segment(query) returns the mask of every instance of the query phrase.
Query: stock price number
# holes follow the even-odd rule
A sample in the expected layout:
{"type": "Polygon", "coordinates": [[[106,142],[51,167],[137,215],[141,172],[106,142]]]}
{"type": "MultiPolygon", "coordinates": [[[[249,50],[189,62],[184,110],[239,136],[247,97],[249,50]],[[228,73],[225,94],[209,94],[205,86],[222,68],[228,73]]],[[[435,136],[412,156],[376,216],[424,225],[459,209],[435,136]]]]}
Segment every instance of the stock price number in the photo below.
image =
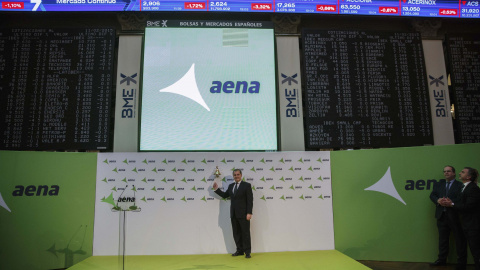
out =
{"type": "Polygon", "coordinates": [[[405,11],[414,11],[418,12],[420,11],[420,7],[402,7],[402,10],[405,11]]]}
{"type": "Polygon", "coordinates": [[[469,14],[476,13],[480,13],[480,9],[470,8],[462,8],[461,11],[462,13],[469,14]]]}
{"type": "Polygon", "coordinates": [[[402,14],[405,15],[419,15],[420,13],[421,8],[419,7],[412,6],[408,7],[402,7],[402,14]]]}
{"type": "Polygon", "coordinates": [[[360,9],[360,5],[341,5],[341,9],[346,10],[358,10],[360,9]]]}
{"type": "Polygon", "coordinates": [[[213,7],[225,7],[227,6],[227,2],[210,2],[210,6],[213,7]]]}
{"type": "Polygon", "coordinates": [[[295,3],[277,3],[276,6],[277,4],[277,8],[295,8],[295,3]]]}
{"type": "Polygon", "coordinates": [[[229,11],[230,9],[230,7],[228,7],[228,2],[220,2],[212,1],[214,2],[210,2],[209,9],[212,11],[229,11]]]}
{"type": "Polygon", "coordinates": [[[142,3],[142,7],[147,7],[158,6],[162,5],[160,3],[160,1],[143,1],[142,3]]]}

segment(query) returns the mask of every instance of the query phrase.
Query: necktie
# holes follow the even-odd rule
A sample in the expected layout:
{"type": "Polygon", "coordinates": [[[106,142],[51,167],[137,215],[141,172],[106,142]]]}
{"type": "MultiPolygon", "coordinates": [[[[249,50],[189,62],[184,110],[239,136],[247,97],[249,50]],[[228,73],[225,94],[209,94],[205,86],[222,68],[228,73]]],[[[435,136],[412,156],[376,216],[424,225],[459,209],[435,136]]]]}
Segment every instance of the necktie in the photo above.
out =
{"type": "Polygon", "coordinates": [[[238,183],[236,183],[235,186],[234,191],[234,195],[236,195],[238,187],[238,183]]]}
{"type": "Polygon", "coordinates": [[[464,183],[462,186],[461,192],[463,192],[466,186],[465,185],[464,183]]]}
{"type": "Polygon", "coordinates": [[[447,196],[449,191],[450,185],[452,181],[448,181],[450,182],[447,182],[446,191],[446,196],[447,196]]]}

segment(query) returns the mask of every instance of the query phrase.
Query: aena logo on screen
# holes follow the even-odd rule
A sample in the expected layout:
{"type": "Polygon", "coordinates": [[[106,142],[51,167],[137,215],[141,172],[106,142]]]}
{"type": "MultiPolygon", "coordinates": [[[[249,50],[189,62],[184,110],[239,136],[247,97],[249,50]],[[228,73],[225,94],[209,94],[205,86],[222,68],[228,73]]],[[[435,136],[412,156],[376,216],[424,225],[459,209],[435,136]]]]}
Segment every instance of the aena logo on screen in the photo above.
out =
{"type": "MultiPolygon", "coordinates": [[[[210,109],[204,100],[199,90],[195,77],[195,64],[192,65],[185,75],[177,81],[171,85],[163,89],[159,90],[159,92],[173,93],[176,94],[181,95],[194,101],[205,108],[206,110],[210,111],[210,109]]],[[[249,83],[245,81],[236,81],[238,82],[228,81],[224,82],[218,81],[212,81],[212,85],[210,89],[210,93],[243,93],[241,94],[250,93],[259,93],[260,89],[260,83],[257,81],[252,81],[249,83]]]]}

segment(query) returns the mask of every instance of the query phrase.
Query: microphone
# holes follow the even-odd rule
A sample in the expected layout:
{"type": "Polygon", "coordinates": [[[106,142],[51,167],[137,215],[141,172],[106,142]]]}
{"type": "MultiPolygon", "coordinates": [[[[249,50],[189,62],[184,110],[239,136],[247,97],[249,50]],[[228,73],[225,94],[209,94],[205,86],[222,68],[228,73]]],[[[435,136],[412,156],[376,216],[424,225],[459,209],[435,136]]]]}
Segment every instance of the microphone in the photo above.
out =
{"type": "Polygon", "coordinates": [[[136,206],[136,202],[135,189],[135,185],[133,185],[134,197],[133,195],[134,201],[134,205],[130,206],[129,209],[131,210],[135,210],[139,207],[136,206]]]}

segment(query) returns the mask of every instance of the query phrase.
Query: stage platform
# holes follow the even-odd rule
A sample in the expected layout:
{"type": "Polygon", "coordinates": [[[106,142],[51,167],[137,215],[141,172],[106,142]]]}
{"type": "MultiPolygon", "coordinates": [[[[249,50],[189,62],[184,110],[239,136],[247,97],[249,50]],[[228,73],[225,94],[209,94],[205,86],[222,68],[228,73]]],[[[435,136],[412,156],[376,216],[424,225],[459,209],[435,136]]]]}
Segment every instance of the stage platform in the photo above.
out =
{"type": "MultiPolygon", "coordinates": [[[[300,270],[309,269],[316,270],[320,269],[331,270],[362,270],[371,269],[367,267],[336,250],[327,250],[323,251],[280,252],[270,253],[252,253],[252,259],[247,259],[243,256],[233,257],[229,254],[187,255],[169,255],[147,256],[125,256],[125,269],[132,270],[181,270],[210,269],[214,270],[233,269],[266,270],[291,269],[300,270]]],[[[67,269],[70,270],[119,270],[119,257],[115,256],[93,256],[67,269]]]]}

